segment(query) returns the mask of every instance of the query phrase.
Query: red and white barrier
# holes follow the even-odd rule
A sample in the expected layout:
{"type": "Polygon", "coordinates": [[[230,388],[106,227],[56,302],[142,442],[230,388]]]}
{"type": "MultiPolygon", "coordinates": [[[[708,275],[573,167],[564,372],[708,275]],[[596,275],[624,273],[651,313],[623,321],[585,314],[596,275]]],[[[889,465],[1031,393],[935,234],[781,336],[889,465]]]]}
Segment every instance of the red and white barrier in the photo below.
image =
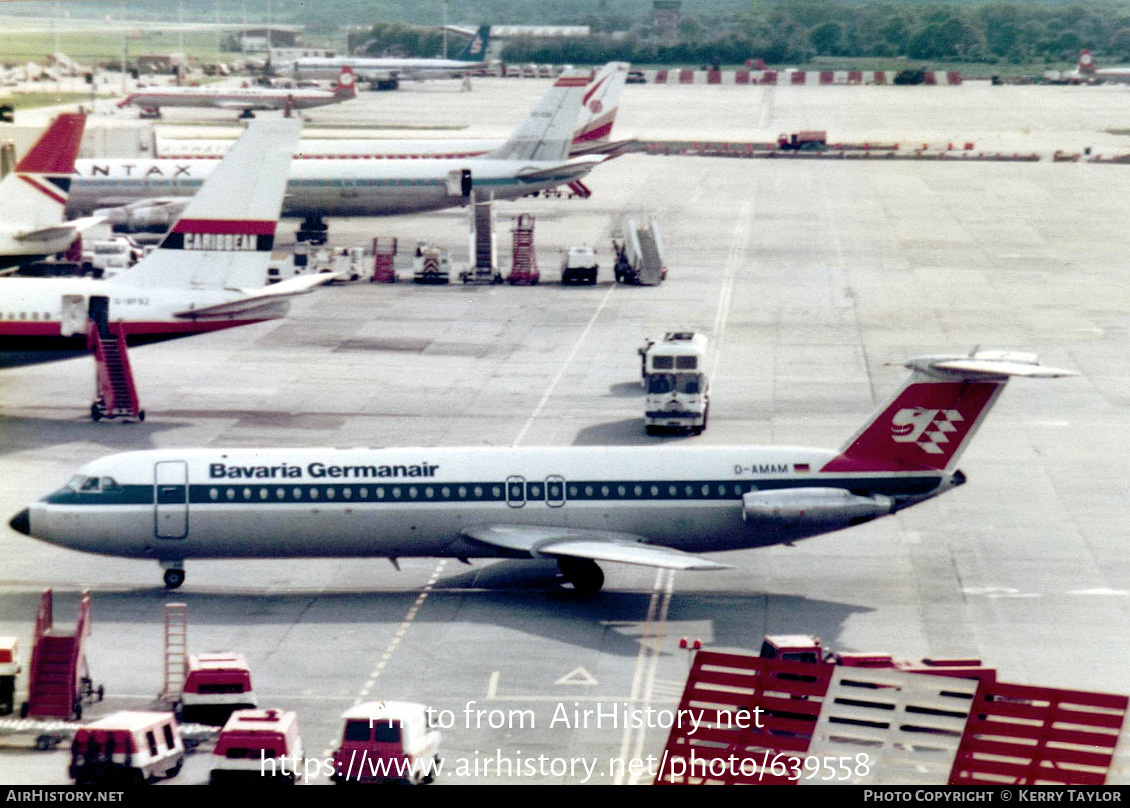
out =
{"type": "MultiPolygon", "coordinates": [[[[653,84],[706,85],[774,85],[811,86],[884,85],[893,83],[894,74],[890,71],[866,71],[856,70],[844,71],[822,70],[814,71],[790,69],[782,71],[741,69],[734,71],[678,69],[655,69],[642,71],[647,82],[653,84]]],[[[933,86],[956,86],[962,83],[960,71],[926,71],[923,84],[933,86]]]]}

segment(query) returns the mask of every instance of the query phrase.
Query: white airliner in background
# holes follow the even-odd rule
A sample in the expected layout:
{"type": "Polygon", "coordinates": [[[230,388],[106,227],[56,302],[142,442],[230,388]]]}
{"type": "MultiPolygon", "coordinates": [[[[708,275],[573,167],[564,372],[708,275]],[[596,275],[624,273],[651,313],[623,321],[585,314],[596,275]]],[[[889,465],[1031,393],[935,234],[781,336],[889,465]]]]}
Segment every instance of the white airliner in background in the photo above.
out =
{"type": "Polygon", "coordinates": [[[102,219],[90,219],[66,222],[64,214],[72,181],[75,163],[85,127],[85,114],[63,114],[58,116],[17,164],[14,170],[0,181],[0,266],[23,264],[65,251],[86,226],[102,219]]]}
{"type": "Polygon", "coordinates": [[[1130,68],[1096,68],[1092,52],[1088,49],[1082,49],[1077,68],[1070,76],[1084,80],[1108,83],[1130,83],[1130,68]]]}
{"type": "Polygon", "coordinates": [[[467,75],[489,65],[484,59],[489,41],[490,26],[481,26],[462,51],[452,59],[430,58],[405,58],[389,57],[375,58],[352,56],[320,57],[306,57],[295,60],[289,67],[289,71],[296,80],[330,78],[344,66],[351,66],[359,81],[369,81],[373,90],[396,90],[401,81],[449,78],[467,75]]]}
{"type": "Polygon", "coordinates": [[[861,524],[925,501],[966,481],[956,461],[1011,376],[1051,377],[1075,374],[1038,365],[1034,355],[978,351],[966,356],[923,356],[907,360],[910,379],[837,451],[791,447],[654,447],[302,449],[164,449],[111,455],[85,465],[67,486],[30,505],[9,521],[17,532],[84,552],[159,560],[169,589],[182,585],[186,558],[373,557],[552,558],[577,591],[598,592],[605,576],[596,562],[609,561],[675,569],[715,569],[725,566],[696,554],[773,545],[861,524]]]}
{"type": "Polygon", "coordinates": [[[130,344],[194,334],[278,318],[286,314],[288,298],[329,280],[327,275],[304,276],[266,287],[267,269],[286,182],[286,170],[299,137],[300,121],[293,119],[254,122],[214,171],[157,249],[132,268],[106,281],[87,278],[0,278],[0,366],[64,358],[85,352],[89,302],[92,297],[108,297],[110,321],[122,323],[130,344]]]}
{"type": "MultiPolygon", "coordinates": [[[[558,78],[508,140],[498,148],[479,157],[398,161],[326,160],[296,160],[290,166],[283,215],[307,217],[304,226],[316,226],[324,230],[323,216],[374,216],[426,211],[467,204],[474,190],[490,193],[497,199],[511,199],[578,181],[607,157],[599,155],[568,157],[574,128],[590,74],[586,71],[569,71],[558,78]]],[[[77,160],[69,207],[72,213],[127,204],[142,198],[162,198],[194,193],[216,164],[210,160],[106,160],[77,160]]]]}
{"type": "MultiPolygon", "coordinates": [[[[428,139],[393,139],[377,138],[355,139],[327,139],[303,138],[294,159],[417,159],[423,157],[448,158],[463,158],[483,155],[503,145],[502,140],[428,139]]],[[[569,151],[570,156],[595,153],[612,154],[622,152],[632,141],[611,142],[611,135],[630,65],[626,62],[610,62],[594,70],[585,92],[569,151]]],[[[154,152],[160,159],[177,160],[221,157],[231,146],[232,140],[173,138],[157,137],[154,152]]]]}
{"type": "Polygon", "coordinates": [[[356,97],[356,88],[352,69],[346,65],[340,69],[336,84],[331,90],[313,89],[282,89],[254,87],[242,88],[210,87],[163,87],[146,88],[130,94],[117,104],[119,108],[134,106],[153,116],[159,116],[162,107],[221,108],[241,111],[244,117],[252,117],[252,111],[269,110],[299,110],[339,103],[356,97]]]}
{"type": "MultiPolygon", "coordinates": [[[[324,139],[302,138],[294,159],[413,160],[423,158],[458,159],[481,156],[502,146],[501,140],[427,139],[324,139]]],[[[569,149],[569,157],[599,154],[611,158],[625,152],[635,141],[630,140],[612,141],[611,135],[630,64],[613,61],[595,70],[582,97],[582,104],[569,149]]],[[[92,216],[101,216],[119,228],[131,230],[164,229],[187,203],[183,197],[159,196],[122,204],[111,197],[109,206],[91,209],[92,216]]],[[[231,148],[232,140],[168,139],[156,138],[154,152],[167,166],[173,161],[220,158],[231,148]]],[[[92,170],[100,161],[81,161],[83,170],[92,170]]]]}

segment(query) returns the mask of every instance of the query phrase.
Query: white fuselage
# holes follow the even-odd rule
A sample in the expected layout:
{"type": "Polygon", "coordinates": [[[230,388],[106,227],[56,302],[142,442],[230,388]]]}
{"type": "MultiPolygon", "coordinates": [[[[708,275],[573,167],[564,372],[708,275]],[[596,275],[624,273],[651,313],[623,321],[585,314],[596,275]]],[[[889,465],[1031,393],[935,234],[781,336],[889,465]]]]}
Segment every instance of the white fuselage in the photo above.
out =
{"type": "Polygon", "coordinates": [[[282,90],[255,88],[220,90],[196,88],[171,87],[139,91],[131,94],[119,106],[132,105],[142,108],[157,109],[164,107],[214,108],[248,110],[281,110],[289,106],[294,109],[305,109],[336,103],[343,99],[329,91],[304,89],[282,90]]]}
{"type": "MultiPolygon", "coordinates": [[[[330,139],[304,138],[294,155],[294,159],[344,159],[373,160],[433,158],[458,159],[480,156],[503,145],[505,140],[421,139],[393,139],[377,138],[355,139],[330,139]]],[[[221,157],[231,148],[232,140],[164,139],[158,138],[156,152],[163,160],[178,160],[221,157]]]]}
{"type": "Polygon", "coordinates": [[[291,72],[296,80],[308,79],[325,80],[337,77],[344,66],[350,66],[359,81],[383,81],[391,79],[439,79],[468,74],[484,66],[483,62],[472,62],[449,59],[404,58],[318,57],[307,57],[295,61],[291,67],[291,72]]]}
{"type": "MultiPolygon", "coordinates": [[[[450,186],[451,172],[470,170],[474,189],[493,193],[496,199],[513,199],[576,180],[587,174],[600,159],[587,158],[553,162],[478,158],[458,160],[441,159],[418,161],[292,161],[282,213],[288,216],[350,216],[387,215],[440,209],[465,204],[467,198],[450,186]]],[[[194,194],[218,163],[213,160],[103,160],[76,160],[76,176],[72,184],[68,212],[73,215],[153,197],[186,196],[194,194]]]]}
{"type": "Polygon", "coordinates": [[[536,551],[515,552],[469,538],[464,532],[491,526],[539,526],[633,534],[653,544],[695,553],[729,550],[774,543],[839,528],[803,526],[798,531],[756,531],[743,522],[743,495],[755,490],[798,489],[826,486],[918,499],[938,492],[941,473],[823,474],[817,471],[837,453],[818,449],[746,447],[684,449],[575,447],[571,448],[172,450],[141,451],[110,456],[86,465],[70,485],[29,506],[29,535],[81,551],[168,561],[195,558],[362,556],[531,557],[536,551]]]}
{"type": "Polygon", "coordinates": [[[239,300],[247,295],[239,290],[148,287],[141,288],[128,284],[128,271],[114,279],[102,281],[88,278],[0,278],[0,364],[4,364],[4,354],[38,350],[85,350],[87,302],[91,296],[108,296],[113,323],[121,322],[131,343],[181,336],[226,328],[284,316],[289,305],[281,300],[269,309],[260,308],[252,314],[229,314],[196,318],[174,315],[179,312],[239,300]]]}

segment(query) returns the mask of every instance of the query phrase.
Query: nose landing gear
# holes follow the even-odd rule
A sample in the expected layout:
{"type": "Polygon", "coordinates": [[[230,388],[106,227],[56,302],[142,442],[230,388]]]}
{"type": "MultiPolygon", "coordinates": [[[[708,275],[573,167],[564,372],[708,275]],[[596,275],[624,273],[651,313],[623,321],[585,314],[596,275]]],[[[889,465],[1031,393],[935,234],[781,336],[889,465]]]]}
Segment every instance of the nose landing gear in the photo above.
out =
{"type": "Polygon", "coordinates": [[[166,590],[174,590],[180,587],[184,583],[186,575],[184,570],[182,561],[162,561],[161,565],[164,570],[163,578],[166,590]]]}

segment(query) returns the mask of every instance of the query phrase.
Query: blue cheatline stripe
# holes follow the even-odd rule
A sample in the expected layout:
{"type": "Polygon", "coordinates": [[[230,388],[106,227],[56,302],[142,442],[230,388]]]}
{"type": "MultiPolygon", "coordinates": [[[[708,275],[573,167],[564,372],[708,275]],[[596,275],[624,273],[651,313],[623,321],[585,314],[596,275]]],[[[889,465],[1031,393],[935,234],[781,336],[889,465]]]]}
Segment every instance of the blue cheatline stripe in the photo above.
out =
{"type": "MultiPolygon", "coordinates": [[[[361,481],[327,484],[249,481],[190,485],[187,502],[192,505],[328,503],[371,503],[384,505],[458,502],[575,501],[735,501],[747,492],[825,487],[840,488],[864,495],[906,496],[926,494],[937,486],[941,476],[933,474],[879,478],[823,477],[817,474],[801,477],[749,480],[593,480],[581,481],[541,480],[481,482],[423,482],[369,483],[361,481]]],[[[103,493],[83,494],[65,488],[45,498],[47,502],[64,505],[153,505],[156,500],[153,485],[126,485],[103,493]]],[[[161,504],[184,503],[184,486],[166,486],[159,498],[161,504]]]]}

